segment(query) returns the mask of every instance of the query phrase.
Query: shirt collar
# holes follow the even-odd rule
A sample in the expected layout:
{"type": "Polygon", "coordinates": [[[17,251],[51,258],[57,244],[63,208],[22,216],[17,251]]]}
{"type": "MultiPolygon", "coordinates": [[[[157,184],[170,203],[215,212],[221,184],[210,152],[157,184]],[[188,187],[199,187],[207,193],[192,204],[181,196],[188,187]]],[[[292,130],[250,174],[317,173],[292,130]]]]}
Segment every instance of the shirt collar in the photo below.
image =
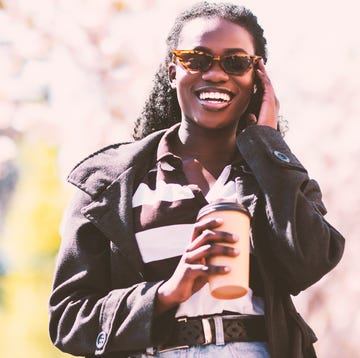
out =
{"type": "Polygon", "coordinates": [[[157,151],[157,155],[156,160],[158,163],[162,163],[166,166],[165,162],[169,164],[174,168],[168,168],[168,170],[175,168],[182,165],[181,158],[175,155],[172,151],[172,144],[177,136],[180,125],[179,122],[168,129],[165,133],[160,140],[157,151]]]}
{"type": "MultiPolygon", "coordinates": [[[[179,126],[180,128],[180,123],[176,123],[176,124],[169,128],[165,133],[160,140],[157,151],[157,155],[156,160],[157,162],[162,164],[163,169],[169,170],[180,167],[182,164],[181,158],[175,155],[172,151],[172,144],[178,134],[179,126]],[[172,168],[168,167],[168,163],[172,167],[172,168]]],[[[231,164],[234,168],[244,163],[243,159],[239,151],[237,151],[235,156],[231,164]]]]}

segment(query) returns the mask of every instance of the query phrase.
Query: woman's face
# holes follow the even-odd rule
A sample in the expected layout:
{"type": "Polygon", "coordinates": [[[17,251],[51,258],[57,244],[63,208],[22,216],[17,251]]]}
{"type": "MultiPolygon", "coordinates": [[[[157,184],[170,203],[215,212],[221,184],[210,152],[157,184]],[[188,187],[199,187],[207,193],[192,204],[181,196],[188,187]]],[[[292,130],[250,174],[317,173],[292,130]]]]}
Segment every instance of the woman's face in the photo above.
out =
{"type": "MultiPolygon", "coordinates": [[[[253,67],[242,75],[233,75],[225,73],[217,61],[207,72],[189,72],[177,61],[169,66],[169,74],[172,87],[176,88],[178,100],[182,111],[182,121],[194,122],[201,126],[208,128],[223,128],[229,126],[236,127],[238,121],[246,109],[253,93],[254,75],[253,67]]],[[[243,52],[255,56],[255,51],[252,37],[249,32],[239,25],[220,18],[198,18],[191,21],[184,26],[179,38],[178,49],[183,50],[201,50],[216,55],[231,54],[235,52],[243,52]]]]}

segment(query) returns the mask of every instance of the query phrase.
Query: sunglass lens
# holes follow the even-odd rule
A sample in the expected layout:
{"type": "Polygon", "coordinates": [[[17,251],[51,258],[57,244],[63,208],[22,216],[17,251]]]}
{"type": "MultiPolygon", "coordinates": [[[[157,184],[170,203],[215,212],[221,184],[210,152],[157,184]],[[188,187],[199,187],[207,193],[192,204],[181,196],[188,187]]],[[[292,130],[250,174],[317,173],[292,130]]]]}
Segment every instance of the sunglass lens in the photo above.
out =
{"type": "Polygon", "coordinates": [[[225,69],[228,73],[237,74],[241,74],[248,70],[252,63],[251,58],[243,56],[235,55],[231,55],[233,56],[229,56],[225,57],[223,61],[223,65],[225,69]]]}
{"type": "Polygon", "coordinates": [[[195,71],[200,71],[204,72],[208,70],[211,66],[212,58],[209,56],[205,54],[189,53],[185,54],[181,54],[181,61],[184,67],[190,70],[195,71]]]}

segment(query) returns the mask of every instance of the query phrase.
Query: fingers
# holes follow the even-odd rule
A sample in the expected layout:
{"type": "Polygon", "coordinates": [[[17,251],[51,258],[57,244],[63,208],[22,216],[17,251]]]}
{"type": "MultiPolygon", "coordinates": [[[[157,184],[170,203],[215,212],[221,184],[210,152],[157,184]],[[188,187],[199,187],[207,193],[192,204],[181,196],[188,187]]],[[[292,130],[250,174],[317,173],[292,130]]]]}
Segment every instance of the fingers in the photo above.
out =
{"type": "Polygon", "coordinates": [[[230,271],[230,267],[224,266],[209,265],[208,258],[215,256],[221,256],[236,257],[241,253],[231,245],[238,241],[240,239],[231,233],[218,230],[214,230],[223,223],[223,219],[206,219],[198,222],[194,225],[193,236],[193,240],[188,246],[180,261],[178,268],[183,267],[179,271],[183,273],[183,282],[193,282],[201,277],[207,279],[208,275],[219,274],[225,274],[230,271]]]}
{"type": "Polygon", "coordinates": [[[263,90],[263,94],[262,103],[260,111],[257,122],[258,125],[265,125],[270,126],[276,129],[277,127],[277,121],[280,104],[275,94],[275,92],[270,79],[265,68],[263,60],[260,60],[258,64],[258,69],[256,70],[256,74],[260,80],[263,90]]]}
{"type": "Polygon", "coordinates": [[[210,265],[212,266],[207,266],[207,274],[210,275],[222,275],[226,274],[231,271],[231,268],[228,266],[218,266],[210,265]]]}
{"type": "Polygon", "coordinates": [[[205,229],[201,234],[194,239],[188,246],[186,250],[187,252],[192,251],[200,247],[208,244],[212,245],[214,243],[219,243],[219,242],[232,244],[238,241],[238,237],[234,234],[222,231],[213,230],[207,229],[205,229]]]}
{"type": "Polygon", "coordinates": [[[240,253],[238,249],[233,247],[229,246],[214,244],[207,244],[199,247],[193,250],[188,250],[184,256],[184,261],[189,264],[201,262],[205,262],[203,260],[208,258],[212,256],[226,256],[235,257],[239,255],[240,253]]]}
{"type": "Polygon", "coordinates": [[[205,264],[207,258],[218,255],[234,257],[240,253],[234,248],[228,246],[233,244],[239,240],[239,238],[231,233],[218,230],[214,230],[223,223],[222,219],[208,219],[197,222],[194,226],[193,239],[191,243],[189,244],[183,257],[186,263],[190,264],[197,263],[205,264]]]}
{"type": "Polygon", "coordinates": [[[230,245],[238,241],[238,237],[227,232],[219,231],[212,231],[207,229],[197,238],[191,243],[182,258],[184,263],[195,275],[200,274],[212,275],[213,274],[225,274],[230,271],[230,267],[224,266],[217,266],[209,264],[209,260],[208,259],[214,256],[220,256],[235,257],[239,255],[240,253],[238,249],[230,245]],[[199,270],[202,272],[195,272],[199,270]]]}
{"type": "Polygon", "coordinates": [[[256,73],[260,80],[264,91],[265,92],[268,90],[274,91],[271,81],[265,67],[263,60],[261,59],[258,64],[258,68],[256,69],[256,73]]]}
{"type": "Polygon", "coordinates": [[[261,82],[262,87],[264,92],[264,96],[266,100],[266,95],[272,95],[276,99],[274,89],[272,85],[271,81],[267,73],[263,60],[260,60],[259,63],[257,70],[256,68],[256,73],[261,82]]]}
{"type": "Polygon", "coordinates": [[[236,242],[238,238],[234,235],[226,232],[215,230],[214,229],[218,227],[223,223],[223,219],[219,218],[211,219],[202,220],[194,224],[194,227],[192,237],[192,241],[188,249],[190,250],[200,246],[207,242],[216,241],[222,241],[231,243],[236,242]]]}
{"type": "Polygon", "coordinates": [[[267,74],[267,73],[263,59],[261,59],[258,63],[258,67],[256,71],[259,75],[260,79],[264,77],[265,78],[266,76],[270,83],[270,80],[267,74]]]}
{"type": "Polygon", "coordinates": [[[192,238],[192,241],[196,239],[201,233],[207,229],[211,230],[219,226],[223,223],[223,220],[221,218],[218,218],[214,219],[210,219],[202,220],[198,222],[195,223],[194,226],[192,238]]]}
{"type": "Polygon", "coordinates": [[[204,278],[207,283],[207,281],[209,275],[218,274],[225,274],[231,271],[231,267],[227,266],[216,265],[202,264],[187,264],[185,269],[184,272],[184,277],[190,278],[193,279],[197,279],[200,277],[204,278]]]}

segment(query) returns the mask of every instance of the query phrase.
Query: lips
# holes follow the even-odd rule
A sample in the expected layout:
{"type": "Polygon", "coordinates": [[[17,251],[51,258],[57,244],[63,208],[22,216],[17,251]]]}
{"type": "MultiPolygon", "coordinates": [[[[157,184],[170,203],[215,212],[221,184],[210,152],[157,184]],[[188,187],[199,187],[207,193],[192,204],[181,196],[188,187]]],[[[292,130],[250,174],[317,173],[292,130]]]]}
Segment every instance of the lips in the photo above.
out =
{"type": "Polygon", "coordinates": [[[199,94],[199,98],[202,100],[206,100],[220,102],[229,102],[231,99],[230,95],[226,93],[214,92],[202,92],[199,94]]]}
{"type": "Polygon", "coordinates": [[[234,96],[234,94],[228,90],[208,89],[197,90],[196,93],[197,97],[202,101],[217,103],[229,103],[234,96]]]}
{"type": "Polygon", "coordinates": [[[195,93],[200,103],[203,108],[209,111],[219,111],[224,109],[229,106],[231,102],[235,95],[235,94],[230,91],[226,89],[212,88],[203,88],[196,91],[195,93]]]}

